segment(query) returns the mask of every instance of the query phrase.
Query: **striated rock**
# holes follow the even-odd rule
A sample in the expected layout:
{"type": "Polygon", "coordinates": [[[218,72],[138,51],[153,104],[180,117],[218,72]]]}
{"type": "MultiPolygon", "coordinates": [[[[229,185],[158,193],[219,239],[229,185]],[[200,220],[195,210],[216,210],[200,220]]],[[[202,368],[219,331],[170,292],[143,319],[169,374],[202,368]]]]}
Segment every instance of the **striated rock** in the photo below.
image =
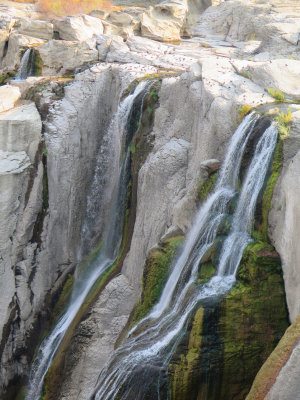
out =
{"type": "Polygon", "coordinates": [[[114,345],[126,323],[136,300],[136,294],[134,289],[130,286],[128,281],[124,275],[119,275],[110,282],[103,291],[94,305],[91,313],[88,318],[79,325],[73,344],[69,350],[70,354],[66,367],[67,374],[60,398],[67,399],[75,398],[79,400],[84,400],[88,398],[91,388],[96,384],[99,374],[105,363],[114,350],[114,345]],[[86,353],[83,361],[80,349],[86,353]],[[100,346],[101,352],[98,351],[100,346]]]}
{"type": "Polygon", "coordinates": [[[61,20],[54,20],[54,30],[58,32],[60,39],[68,41],[85,41],[92,38],[95,34],[95,36],[103,34],[103,27],[102,23],[99,18],[96,18],[92,16],[84,15],[79,15],[81,16],[67,17],[61,20]]]}
{"type": "Polygon", "coordinates": [[[49,22],[45,21],[38,20],[20,19],[15,23],[14,28],[14,30],[18,32],[20,34],[29,36],[42,39],[49,40],[53,38],[53,24],[49,22]]]}
{"type": "Polygon", "coordinates": [[[24,346],[25,338],[25,332],[31,327],[32,321],[29,317],[35,314],[35,307],[30,286],[31,275],[34,268],[35,246],[30,243],[37,218],[42,206],[42,190],[43,168],[40,157],[39,150],[41,139],[41,122],[40,117],[33,103],[27,103],[0,114],[0,202],[1,206],[0,216],[2,223],[0,229],[0,272],[1,276],[0,287],[1,294],[0,299],[1,306],[0,329],[3,346],[1,356],[1,365],[5,366],[1,371],[1,387],[6,386],[17,370],[22,371],[26,367],[22,359],[14,360],[12,367],[11,363],[15,353],[24,346]],[[21,274],[21,265],[23,265],[21,274]]]}
{"type": "Polygon", "coordinates": [[[0,86],[0,113],[4,111],[6,111],[14,107],[14,106],[17,101],[21,96],[21,92],[20,92],[19,88],[12,86],[0,86]]]}
{"type": "Polygon", "coordinates": [[[89,44],[88,42],[80,42],[57,40],[51,40],[38,48],[38,53],[42,61],[42,74],[45,76],[60,74],[59,75],[72,71],[77,67],[85,63],[97,61],[98,59],[98,52],[95,47],[94,43],[89,44]]]}

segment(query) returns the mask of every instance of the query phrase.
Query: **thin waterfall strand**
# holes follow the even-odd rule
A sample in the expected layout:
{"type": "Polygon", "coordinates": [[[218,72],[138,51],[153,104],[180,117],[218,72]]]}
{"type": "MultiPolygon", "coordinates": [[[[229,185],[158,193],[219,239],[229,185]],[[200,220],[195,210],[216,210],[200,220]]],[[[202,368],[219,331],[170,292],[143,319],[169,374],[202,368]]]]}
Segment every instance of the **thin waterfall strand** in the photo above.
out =
{"type": "Polygon", "coordinates": [[[31,67],[33,55],[34,54],[32,49],[28,48],[23,55],[23,56],[21,60],[19,68],[16,75],[14,79],[16,81],[22,81],[26,79],[30,74],[31,67]]]}
{"type": "MultiPolygon", "coordinates": [[[[250,116],[243,125],[246,132],[238,128],[231,142],[215,192],[202,207],[203,213],[202,218],[200,209],[194,226],[191,231],[180,259],[184,260],[184,265],[177,268],[178,262],[174,267],[173,272],[177,267],[176,274],[171,273],[167,284],[172,293],[166,297],[166,301],[160,302],[160,308],[156,307],[150,315],[153,320],[149,321],[150,317],[146,318],[130,331],[128,339],[123,345],[119,347],[103,369],[91,398],[97,400],[108,400],[116,398],[124,400],[129,400],[133,398],[142,399],[151,385],[156,386],[156,398],[160,399],[158,384],[155,380],[159,381],[181,337],[183,331],[191,314],[200,301],[222,296],[231,288],[235,280],[234,274],[230,274],[213,278],[206,284],[200,285],[191,284],[191,280],[195,281],[198,265],[202,256],[210,245],[210,241],[216,234],[217,228],[221,218],[212,217],[208,218],[204,215],[204,211],[209,213],[223,215],[226,208],[224,201],[220,197],[221,193],[230,200],[234,192],[233,187],[230,191],[226,186],[236,184],[243,152],[246,144],[242,142],[247,140],[253,127],[253,116],[250,116]],[[186,283],[181,281],[181,276],[186,273],[187,268],[190,272],[190,278],[186,283]],[[147,371],[152,368],[155,370],[154,379],[147,371]],[[206,227],[211,222],[217,226],[206,227]],[[195,237],[191,240],[192,231],[195,237]],[[144,330],[140,331],[144,324],[144,330]]],[[[266,130],[258,144],[241,193],[241,198],[233,218],[234,222],[240,217],[244,207],[247,216],[243,218],[249,221],[253,215],[253,211],[247,209],[248,205],[252,208],[262,187],[277,139],[276,127],[272,127],[266,130]],[[249,193],[250,197],[244,193],[249,193]]],[[[224,262],[221,255],[220,266],[224,262]]]]}
{"type": "MultiPolygon", "coordinates": [[[[121,190],[127,191],[127,182],[124,180],[125,170],[128,166],[129,149],[127,149],[124,160],[120,164],[121,152],[121,143],[123,139],[128,118],[135,99],[147,88],[148,84],[146,81],[142,81],[136,88],[133,94],[129,95],[120,105],[114,118],[111,123],[106,136],[107,140],[112,137],[115,137],[115,143],[120,143],[114,151],[115,158],[113,167],[109,172],[111,177],[116,175],[120,179],[113,179],[114,186],[111,190],[112,199],[111,204],[112,209],[107,222],[108,229],[104,236],[104,243],[102,251],[97,260],[90,264],[89,268],[85,271],[76,274],[76,278],[73,289],[69,306],[49,336],[42,342],[32,368],[28,392],[26,396],[26,400],[38,400],[41,394],[44,378],[50,366],[54,356],[67,330],[76,316],[92,286],[103,272],[107,270],[113,263],[119,250],[121,239],[120,237],[114,238],[115,242],[111,244],[112,237],[117,236],[113,230],[117,228],[121,235],[122,230],[116,225],[116,213],[125,210],[120,210],[124,204],[119,205],[118,200],[121,190]],[[118,249],[112,253],[111,248],[118,249]],[[126,187],[121,189],[122,185],[126,187]]],[[[94,180],[90,196],[95,196],[94,185],[98,182],[94,180]]],[[[101,154],[103,149],[99,149],[101,154]]]]}

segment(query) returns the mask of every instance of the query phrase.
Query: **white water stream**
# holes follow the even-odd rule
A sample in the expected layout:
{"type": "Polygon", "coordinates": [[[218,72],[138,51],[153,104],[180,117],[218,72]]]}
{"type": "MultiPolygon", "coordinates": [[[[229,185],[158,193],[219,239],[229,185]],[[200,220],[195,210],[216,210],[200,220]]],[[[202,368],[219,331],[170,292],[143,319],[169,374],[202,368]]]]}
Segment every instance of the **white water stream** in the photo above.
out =
{"type": "Polygon", "coordinates": [[[33,54],[33,50],[29,48],[28,48],[23,55],[22,59],[21,60],[19,68],[14,78],[14,81],[22,81],[26,79],[29,75],[30,73],[32,60],[33,54]]]}
{"type": "MultiPolygon", "coordinates": [[[[104,233],[101,251],[97,259],[93,261],[85,271],[77,271],[73,289],[69,305],[49,336],[43,341],[39,349],[31,370],[29,387],[25,400],[38,400],[41,394],[44,378],[50,366],[56,352],[69,327],[77,314],[90,290],[96,281],[113,263],[119,253],[122,236],[123,220],[124,209],[126,201],[127,186],[129,181],[128,170],[130,155],[129,142],[125,151],[125,157],[121,158],[122,142],[126,141],[126,128],[135,99],[142,93],[146,91],[149,85],[148,81],[141,81],[134,91],[121,102],[105,136],[97,158],[97,165],[88,200],[88,216],[93,218],[96,214],[96,208],[99,204],[99,196],[95,203],[96,196],[103,192],[108,196],[110,211],[106,217],[106,224],[107,228],[104,233]]],[[[88,224],[85,220],[83,227],[83,238],[88,228],[88,224]]]]}
{"type": "Polygon", "coordinates": [[[257,117],[253,113],[242,122],[233,136],[214,192],[203,205],[196,216],[194,225],[188,235],[181,255],[174,266],[159,301],[150,314],[128,332],[127,341],[117,349],[100,374],[97,384],[89,399],[98,400],[129,400],[160,399],[161,388],[167,373],[168,364],[184,332],[190,316],[200,302],[224,296],[235,282],[235,276],[243,251],[251,239],[250,232],[257,199],[262,188],[277,140],[277,127],[272,124],[263,134],[258,142],[255,152],[244,181],[233,218],[230,234],[222,247],[217,275],[204,285],[196,284],[199,263],[204,254],[213,244],[220,223],[228,211],[230,201],[235,194],[242,156],[257,117]]]}

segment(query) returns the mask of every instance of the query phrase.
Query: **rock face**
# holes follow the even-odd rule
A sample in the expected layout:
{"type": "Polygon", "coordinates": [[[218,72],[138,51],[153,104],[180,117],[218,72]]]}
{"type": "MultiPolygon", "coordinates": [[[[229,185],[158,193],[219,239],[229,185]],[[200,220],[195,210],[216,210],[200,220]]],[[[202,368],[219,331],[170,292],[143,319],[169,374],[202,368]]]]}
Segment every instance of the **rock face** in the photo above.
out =
{"type": "Polygon", "coordinates": [[[296,171],[299,165],[300,157],[298,150],[298,145],[300,138],[300,112],[293,113],[293,126],[291,131],[291,135],[286,141],[284,147],[284,161],[281,176],[275,188],[272,203],[274,204],[269,217],[270,224],[269,233],[282,259],[288,306],[291,320],[292,322],[300,312],[299,282],[298,273],[298,260],[299,254],[298,247],[294,241],[300,216],[298,206],[297,198],[300,189],[296,171]]]}
{"type": "MultiPolygon", "coordinates": [[[[1,310],[0,327],[2,334],[2,361],[1,384],[5,386],[11,378],[11,354],[24,346],[24,334],[30,325],[30,320],[35,312],[35,300],[32,304],[32,293],[29,287],[37,244],[31,242],[38,213],[41,209],[43,166],[41,162],[39,147],[41,140],[41,120],[34,104],[28,103],[0,114],[0,125],[1,171],[0,175],[1,195],[1,242],[0,252],[1,256],[0,266],[2,278],[1,283],[1,310]],[[11,333],[23,331],[15,338],[11,333]]],[[[20,358],[12,368],[15,372],[18,369],[22,370],[26,361],[20,358]]]]}

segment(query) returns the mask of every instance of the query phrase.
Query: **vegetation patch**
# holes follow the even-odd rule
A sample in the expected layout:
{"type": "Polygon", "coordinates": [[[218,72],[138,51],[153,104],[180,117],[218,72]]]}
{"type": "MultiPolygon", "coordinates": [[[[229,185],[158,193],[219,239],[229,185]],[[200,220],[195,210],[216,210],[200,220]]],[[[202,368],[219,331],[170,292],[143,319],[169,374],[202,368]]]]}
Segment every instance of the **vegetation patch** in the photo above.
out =
{"type": "Polygon", "coordinates": [[[290,109],[288,109],[287,113],[281,112],[280,111],[276,117],[275,116],[275,121],[277,121],[278,125],[278,130],[280,137],[281,140],[283,140],[290,136],[290,125],[292,121],[292,110],[290,109]]]}
{"type": "Polygon", "coordinates": [[[10,71],[5,73],[1,75],[0,76],[0,86],[4,85],[13,79],[17,73],[16,71],[10,71]]]}
{"type": "Polygon", "coordinates": [[[213,190],[215,186],[215,184],[217,180],[218,174],[217,172],[213,172],[208,178],[199,184],[196,190],[196,201],[199,202],[204,202],[213,190]]]}
{"type": "Polygon", "coordinates": [[[260,231],[262,235],[263,240],[266,241],[268,240],[268,219],[269,213],[271,206],[271,202],[274,188],[281,171],[283,159],[283,141],[278,141],[275,151],[271,168],[271,174],[267,182],[263,197],[262,204],[262,222],[260,227],[260,231]]]}
{"type": "Polygon", "coordinates": [[[252,109],[248,104],[246,104],[238,108],[239,117],[240,123],[246,115],[249,114],[252,109]]]}
{"type": "Polygon", "coordinates": [[[137,322],[148,314],[159,299],[169,274],[171,265],[179,246],[183,241],[183,236],[177,236],[177,237],[168,239],[165,241],[158,247],[151,251],[146,261],[143,278],[143,288],[140,302],[136,308],[132,320],[132,324],[137,322]]]}
{"type": "Polygon", "coordinates": [[[193,320],[187,345],[186,354],[180,354],[179,359],[174,363],[169,365],[169,370],[172,374],[172,383],[170,387],[170,392],[171,399],[182,399],[180,400],[190,399],[191,394],[190,389],[193,378],[193,373],[197,367],[201,351],[203,322],[204,318],[204,308],[200,307],[196,312],[193,320]]]}
{"type": "Polygon", "coordinates": [[[270,95],[271,96],[278,102],[284,102],[285,100],[285,95],[279,90],[272,88],[268,88],[267,91],[270,95]]]}
{"type": "Polygon", "coordinates": [[[300,338],[300,315],[298,315],[296,319],[293,323],[287,330],[275,349],[268,358],[256,376],[253,384],[249,393],[246,398],[246,400],[263,400],[275,382],[278,374],[289,358],[292,352],[295,345],[299,342],[300,338]]]}

